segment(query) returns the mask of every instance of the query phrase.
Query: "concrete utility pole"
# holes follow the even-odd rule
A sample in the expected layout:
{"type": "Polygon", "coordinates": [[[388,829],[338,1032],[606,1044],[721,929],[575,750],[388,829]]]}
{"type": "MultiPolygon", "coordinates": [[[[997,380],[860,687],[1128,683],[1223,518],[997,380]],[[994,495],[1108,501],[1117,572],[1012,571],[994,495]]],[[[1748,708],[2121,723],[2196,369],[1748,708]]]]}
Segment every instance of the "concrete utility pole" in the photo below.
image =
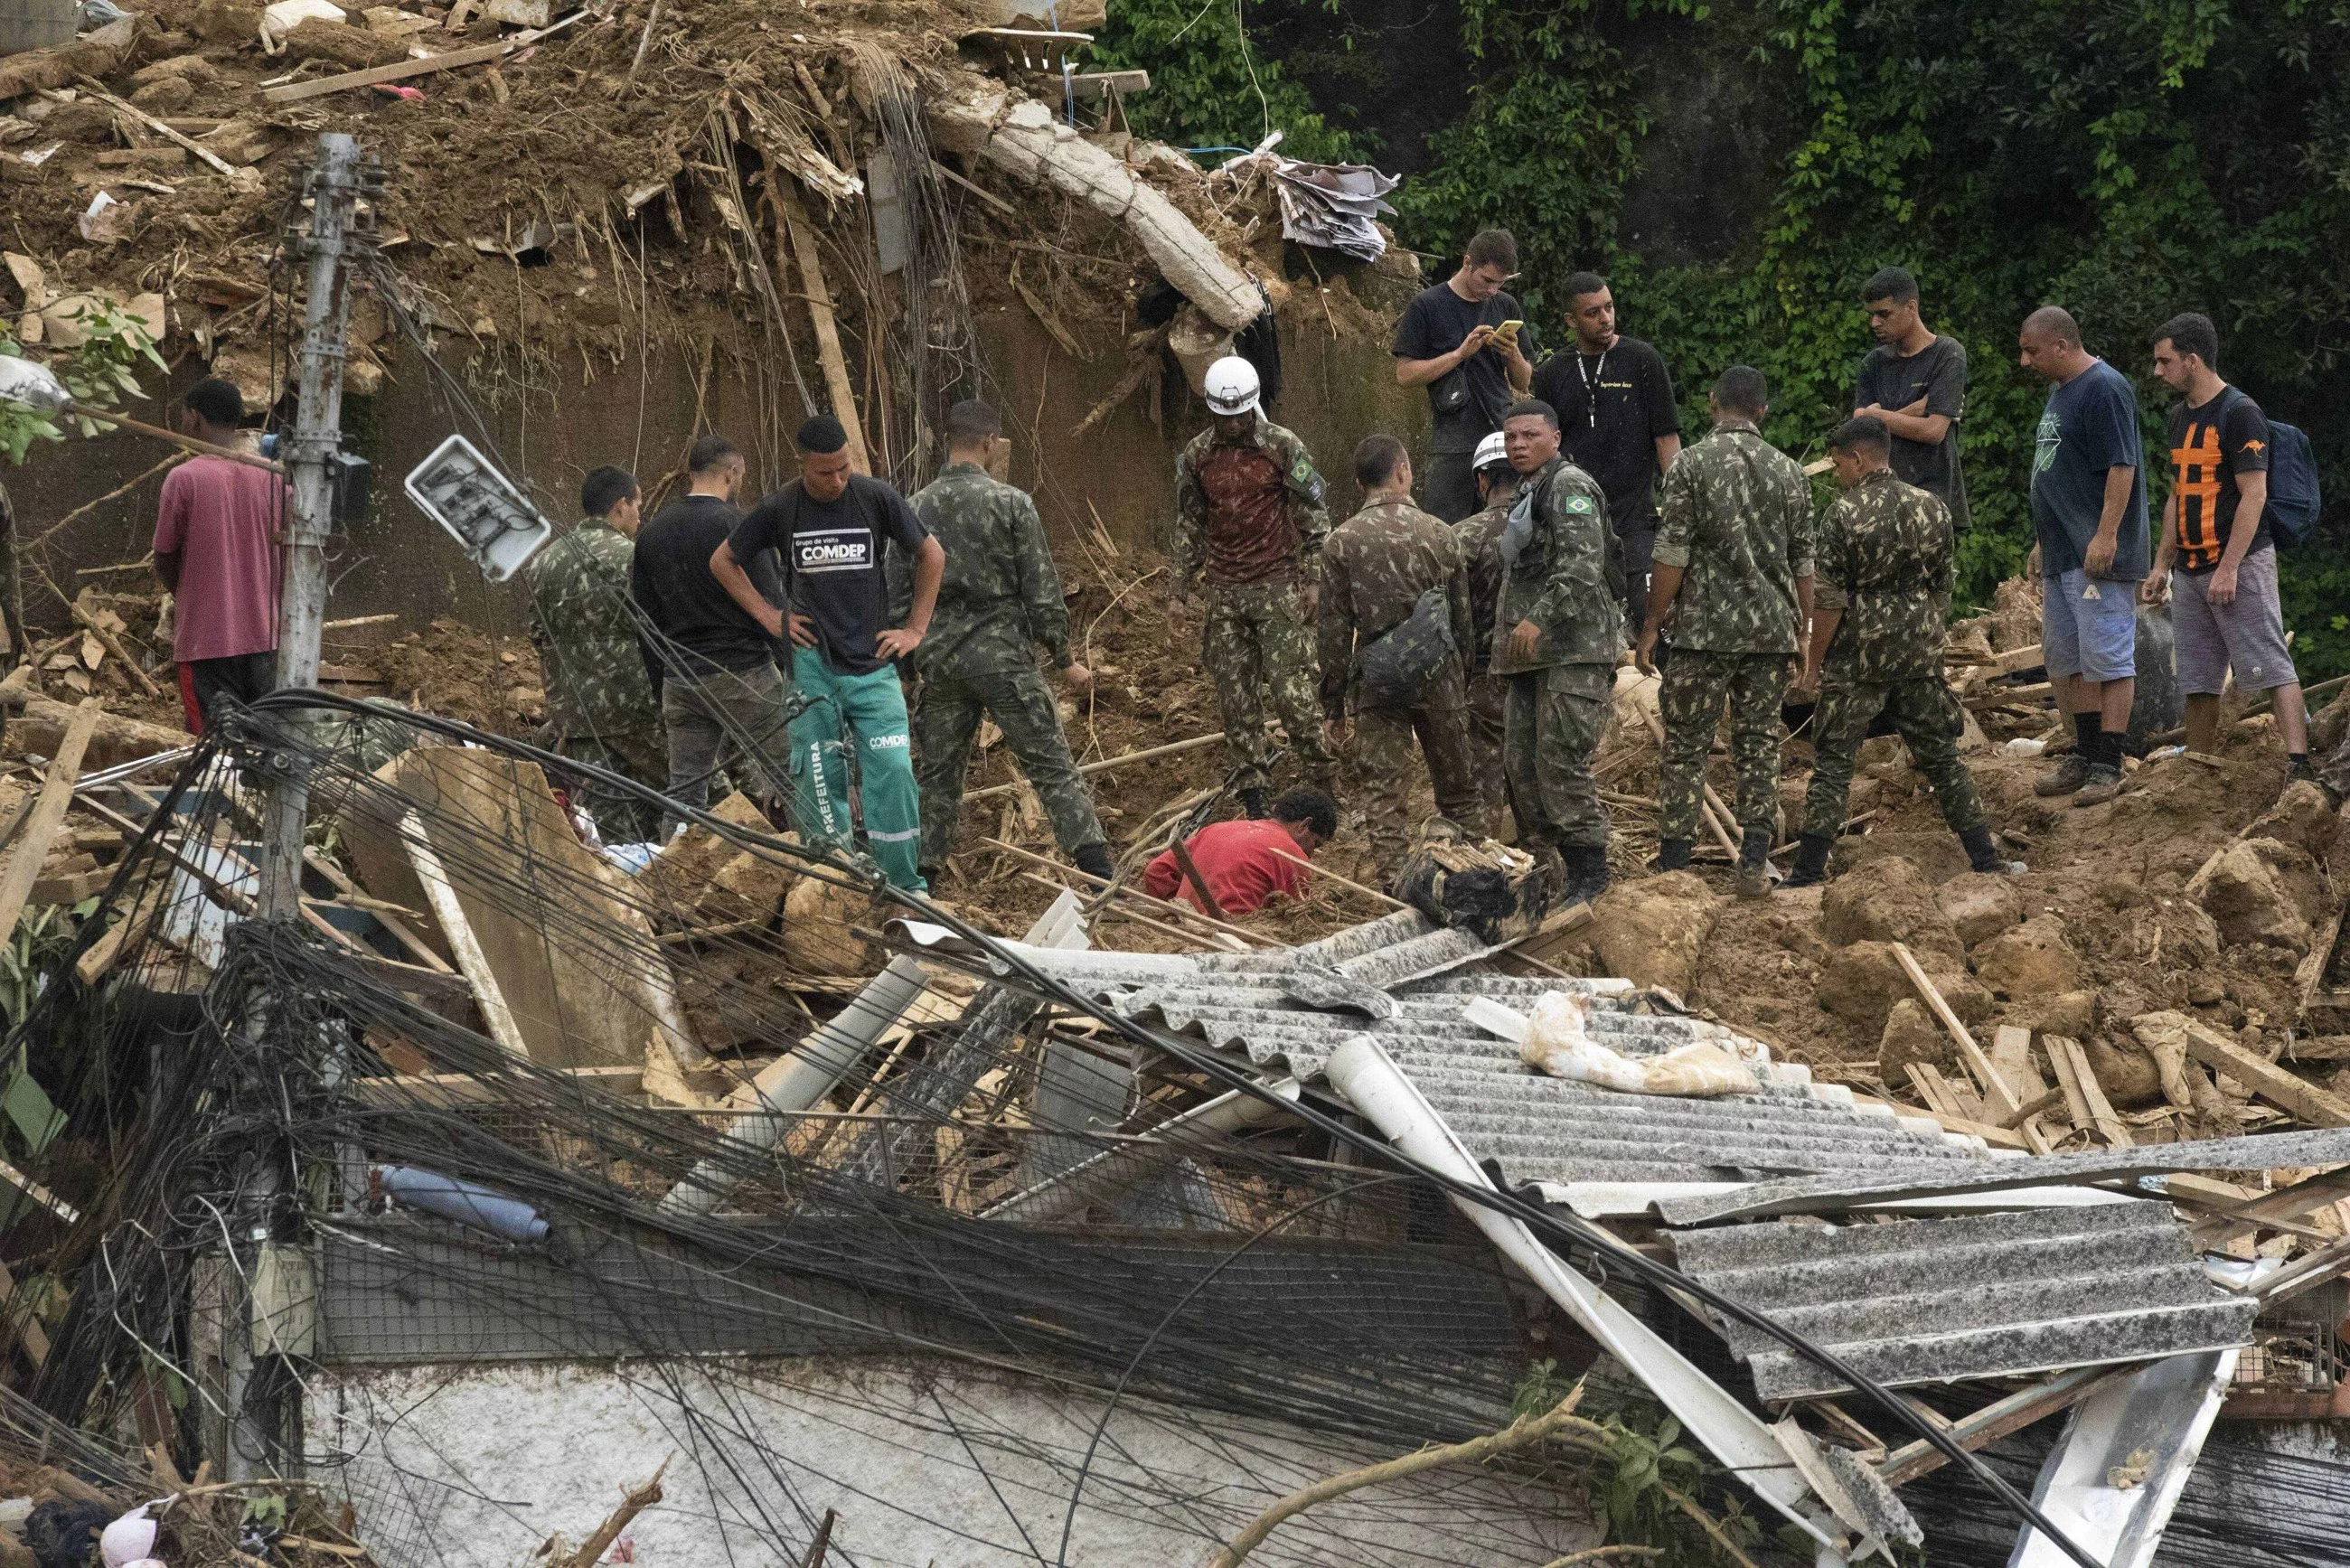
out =
{"type": "MultiPolygon", "coordinates": [[[[326,545],[330,534],[334,501],[329,462],[340,447],[339,419],[348,293],[345,259],[360,181],[359,147],[351,136],[326,132],[307,184],[311,208],[308,237],[289,236],[289,244],[307,247],[309,267],[296,427],[284,452],[292,488],[276,682],[278,688],[313,689],[317,684],[327,595],[326,545]]],[[[297,916],[308,783],[296,768],[286,767],[271,774],[261,866],[261,908],[266,917],[297,916]]]]}

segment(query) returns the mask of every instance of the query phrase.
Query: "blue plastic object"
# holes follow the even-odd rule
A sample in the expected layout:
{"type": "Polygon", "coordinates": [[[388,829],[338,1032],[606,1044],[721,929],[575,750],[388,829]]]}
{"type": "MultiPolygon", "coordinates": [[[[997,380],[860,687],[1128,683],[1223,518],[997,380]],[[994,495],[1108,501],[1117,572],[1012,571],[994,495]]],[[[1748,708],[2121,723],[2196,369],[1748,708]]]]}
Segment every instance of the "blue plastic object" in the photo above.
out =
{"type": "Polygon", "coordinates": [[[484,1231],[512,1241],[527,1243],[544,1241],[549,1232],[549,1223],[526,1203],[472,1182],[417,1168],[389,1166],[380,1170],[382,1190],[403,1203],[463,1225],[484,1231]]]}

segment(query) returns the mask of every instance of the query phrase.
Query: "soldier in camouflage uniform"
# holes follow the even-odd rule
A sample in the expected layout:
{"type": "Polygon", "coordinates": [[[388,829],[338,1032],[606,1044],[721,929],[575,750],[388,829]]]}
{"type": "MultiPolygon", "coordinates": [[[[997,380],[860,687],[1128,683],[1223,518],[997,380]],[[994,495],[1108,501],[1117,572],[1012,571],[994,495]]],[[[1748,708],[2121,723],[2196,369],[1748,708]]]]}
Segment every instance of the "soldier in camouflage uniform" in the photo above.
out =
{"type": "MultiPolygon", "coordinates": [[[[640,520],[639,485],[628,471],[606,465],[589,473],[582,487],[583,523],[543,549],[529,567],[529,631],[541,660],[547,713],[561,755],[627,775],[658,790],[666,786],[667,754],[660,711],[642,659],[629,586],[635,537],[640,520]]],[[[646,842],[658,837],[659,812],[635,795],[585,779],[577,794],[608,844],[646,842]]]]}
{"type": "Polygon", "coordinates": [[[1180,587],[1187,593],[1204,580],[1207,602],[1202,660],[1214,680],[1228,747],[1240,769],[1237,784],[1251,816],[1262,816],[1276,751],[1266,731],[1263,697],[1265,691],[1309,781],[1327,793],[1335,781],[1336,761],[1323,737],[1315,698],[1314,626],[1317,607],[1318,556],[1328,531],[1325,484],[1303,442],[1291,431],[1266,420],[1260,410],[1257,374],[1246,360],[1232,356],[1209,368],[1206,395],[1213,422],[1186,446],[1177,462],[1175,556],[1180,587]]]}
{"type": "Polygon", "coordinates": [[[1471,624],[1460,639],[1470,672],[1467,690],[1469,742],[1472,767],[1486,810],[1494,820],[1509,800],[1503,761],[1506,680],[1491,672],[1495,616],[1503,570],[1498,547],[1518,490],[1518,475],[1509,465],[1503,435],[1498,430],[1485,438],[1473,455],[1472,474],[1482,509],[1455,525],[1468,576],[1471,624]]]}
{"type": "Polygon", "coordinates": [[[1615,667],[1623,647],[1621,562],[1612,546],[1605,496],[1596,481],[1560,455],[1561,435],[1555,412],[1547,403],[1530,399],[1511,407],[1503,430],[1511,467],[1521,475],[1521,488],[1499,547],[1505,572],[1498,600],[1492,670],[1508,679],[1503,758],[1522,846],[1544,858],[1564,861],[1564,902],[1594,898],[1607,888],[1609,823],[1590,767],[1612,705],[1615,667]]]}
{"type": "Polygon", "coordinates": [[[1736,889],[1741,897],[1763,898],[1769,891],[1768,853],[1777,824],[1782,701],[1809,614],[1812,596],[1813,535],[1809,482],[1798,464],[1762,440],[1757,428],[1767,411],[1765,378],[1752,368],[1733,367],[1720,378],[1711,394],[1712,431],[1681,453],[1667,472],[1645,625],[1635,650],[1642,672],[1653,672],[1652,652],[1669,616],[1673,634],[1659,697],[1666,734],[1659,790],[1659,869],[1686,868],[1700,813],[1708,756],[1725,705],[1730,709],[1741,839],[1736,889]]]}
{"type": "MultiPolygon", "coordinates": [[[[913,732],[921,807],[921,854],[924,875],[932,881],[952,846],[969,757],[983,716],[992,716],[1038,794],[1062,851],[1088,874],[1107,879],[1114,871],[1096,808],[1068,746],[1055,700],[1037,667],[1033,648],[1041,644],[1074,694],[1091,689],[1091,672],[1071,657],[1067,609],[1039,515],[1030,495],[990,477],[988,470],[1003,446],[1000,416],[983,401],[955,404],[944,423],[948,462],[940,477],[911,498],[912,509],[945,550],[944,571],[928,632],[913,660],[920,683],[913,732]]],[[[899,552],[890,556],[892,600],[910,597],[910,569],[899,552]]]]}
{"type": "Polygon", "coordinates": [[[1399,867],[1411,838],[1409,804],[1417,772],[1414,739],[1433,784],[1437,810],[1453,824],[1482,836],[1482,810],[1469,753],[1462,648],[1471,623],[1467,577],[1453,528],[1411,504],[1413,471],[1402,443],[1393,436],[1375,433],[1359,443],[1355,472],[1364,495],[1364,507],[1331,534],[1323,550],[1319,636],[1322,707],[1334,723],[1344,723],[1351,705],[1355,719],[1353,761],[1360,780],[1367,842],[1381,877],[1391,877],[1399,867]],[[1409,662],[1435,667],[1416,701],[1384,699],[1362,679],[1359,654],[1413,622],[1415,607],[1431,591],[1442,596],[1452,637],[1450,649],[1431,635],[1410,650],[1409,662]]]}
{"type": "Polygon", "coordinates": [[[1941,671],[1952,573],[1952,524],[1941,500],[1895,477],[1889,467],[1890,438],[1886,425],[1873,416],[1858,416],[1842,424],[1831,438],[1830,453],[1845,493],[1828,509],[1818,527],[1814,622],[1803,686],[1820,692],[1814,722],[1814,766],[1796,865],[1785,886],[1802,887],[1822,882],[1832,846],[1842,827],[1856,759],[1871,721],[1881,710],[1891,717],[1976,871],[2014,873],[2024,867],[2003,860],[1992,842],[1980,797],[1956,747],[1962,718],[1941,671]]]}

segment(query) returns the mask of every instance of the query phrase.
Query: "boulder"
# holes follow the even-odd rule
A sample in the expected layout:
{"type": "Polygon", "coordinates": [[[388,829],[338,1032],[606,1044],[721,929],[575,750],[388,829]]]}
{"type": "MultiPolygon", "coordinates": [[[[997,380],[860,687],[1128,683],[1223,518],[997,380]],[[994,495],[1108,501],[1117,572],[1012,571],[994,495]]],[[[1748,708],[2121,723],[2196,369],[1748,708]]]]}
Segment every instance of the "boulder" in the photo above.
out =
{"type": "Polygon", "coordinates": [[[1696,875],[1682,871],[1616,885],[1594,902],[1592,924],[1601,961],[1607,972],[1633,981],[1638,985],[1665,987],[1686,998],[1698,989],[1700,954],[1714,918],[1716,899],[1696,875]]]}
{"type": "Polygon", "coordinates": [[[877,970],[887,955],[874,953],[850,929],[878,924],[869,897],[814,876],[795,880],[785,899],[782,945],[787,964],[799,973],[816,975],[863,975],[877,970]]]}
{"type": "Polygon", "coordinates": [[[197,84],[187,78],[180,77],[164,77],[135,89],[129,99],[134,106],[160,117],[171,115],[185,108],[194,100],[197,84]]]}
{"type": "Polygon", "coordinates": [[[2092,1036],[2082,1041],[2088,1063],[2110,1102],[2117,1107],[2133,1108],[2149,1106],[2164,1098],[2158,1064],[2143,1048],[2126,1037],[2092,1036]]]}
{"type": "Polygon", "coordinates": [[[2021,898],[2012,879],[1998,874],[1970,872],[1951,878],[1934,890],[1934,903],[1955,929],[1960,940],[1970,949],[2019,924],[2022,919],[2021,898]]]}
{"type": "Polygon", "coordinates": [[[1980,945],[1972,953],[1976,976],[1998,995],[2012,998],[2075,992],[2087,985],[2088,974],[2069,940],[2063,920],[2052,914],[2044,913],[1980,945]]]}
{"type": "Polygon", "coordinates": [[[2028,1029],[2036,1036],[2053,1035],[2085,1041],[2095,1032],[2100,1018],[2097,992],[2085,989],[2015,999],[2003,1012],[2000,1020],[2001,1023],[2028,1029]]]}
{"type": "Polygon", "coordinates": [[[2188,883],[2187,897],[2210,913],[2223,941],[2230,946],[2259,944],[2277,947],[2299,955],[2307,951],[2312,939],[2310,921],[2254,841],[2239,839],[2215,853],[2188,883]]]}
{"type": "Polygon", "coordinates": [[[2154,957],[2165,965],[2174,967],[2196,967],[2210,964],[2218,958],[2222,944],[2216,921],[2202,905],[2181,898],[2165,899],[2152,917],[2157,929],[2154,957]]]}
{"type": "Polygon", "coordinates": [[[1844,947],[1858,941],[1906,942],[1915,953],[1939,952],[1957,960],[1965,952],[1958,929],[1938,904],[1933,888],[1913,860],[1891,855],[1870,862],[1864,874],[1846,875],[1829,885],[1822,898],[1821,930],[1831,947],[1844,947]]]}
{"type": "Polygon", "coordinates": [[[296,61],[316,58],[330,60],[350,69],[360,69],[406,59],[409,49],[402,42],[348,24],[314,18],[302,21],[285,36],[288,57],[296,61]]]}
{"type": "MultiPolygon", "coordinates": [[[[749,877],[736,869],[736,861],[755,859],[698,823],[663,847],[633,882],[636,893],[664,914],[688,925],[712,924],[773,912],[784,888],[778,883],[760,906],[754,892],[747,900],[743,895],[749,877]],[[722,873],[731,878],[722,884],[722,873]]],[[[712,815],[762,834],[774,831],[764,815],[748,797],[737,790],[712,808],[712,815]]]]}
{"type": "Polygon", "coordinates": [[[2245,831],[2250,839],[2271,838],[2322,859],[2327,856],[2335,840],[2338,826],[2335,808],[2321,786],[2305,779],[2289,782],[2274,805],[2245,831]]]}
{"type": "MultiPolygon", "coordinates": [[[[1866,940],[1831,950],[1821,968],[1815,994],[1821,1008],[1866,1030],[1881,1033],[1890,1012],[1900,1000],[1916,1000],[1918,995],[1889,942],[1866,940]]],[[[1993,1004],[1991,992],[1957,965],[1959,961],[1940,953],[1913,954],[1960,1020],[1971,1026],[1988,1019],[1993,1004]]]]}
{"type": "Polygon", "coordinates": [[[1957,1070],[1957,1054],[1954,1043],[1918,1000],[1905,997],[1894,1002],[1887,1013],[1878,1044],[1877,1075],[1888,1087],[1899,1092],[1909,1085],[1906,1068],[1913,1062],[1925,1063],[1946,1072],[1957,1070]]]}
{"type": "Polygon", "coordinates": [[[133,88],[142,88],[160,79],[174,78],[186,79],[198,86],[208,85],[217,79],[219,73],[216,67],[201,55],[186,54],[158,59],[134,71],[129,79],[133,88]]]}
{"type": "Polygon", "coordinates": [[[2315,856],[2303,847],[2271,837],[2249,835],[2245,841],[2268,866],[2301,915],[2314,926],[2331,914],[2334,905],[2326,875],[2315,856]]]}

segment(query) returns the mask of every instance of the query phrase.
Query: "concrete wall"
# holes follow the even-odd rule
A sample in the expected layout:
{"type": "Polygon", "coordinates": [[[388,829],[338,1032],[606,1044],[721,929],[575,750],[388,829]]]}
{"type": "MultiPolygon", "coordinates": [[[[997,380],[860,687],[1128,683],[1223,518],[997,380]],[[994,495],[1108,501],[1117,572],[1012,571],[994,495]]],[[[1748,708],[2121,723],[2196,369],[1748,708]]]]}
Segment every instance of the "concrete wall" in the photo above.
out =
{"type": "MultiPolygon", "coordinates": [[[[1069,434],[1125,373],[1125,348],[1115,331],[1089,333],[1090,360],[1070,358],[1017,306],[982,312],[979,325],[989,372],[1015,437],[1014,481],[1035,491],[1066,565],[1079,554],[1067,534],[1096,512],[1120,545],[1162,544],[1171,514],[1172,464],[1179,447],[1206,419],[1171,364],[1161,377],[1159,425],[1150,420],[1147,387],[1080,438],[1069,434]]],[[[457,340],[443,343],[449,364],[463,370],[508,461],[536,485],[558,524],[571,522],[579,482],[594,466],[617,462],[650,479],[677,464],[694,434],[698,401],[712,427],[750,449],[754,481],[778,483],[793,472],[786,456],[755,448],[762,420],[758,389],[721,360],[698,400],[698,358],[656,346],[644,367],[603,365],[583,386],[577,360],[535,372],[538,391],[524,397],[484,359],[461,365],[457,340]]],[[[349,442],[375,463],[374,511],[336,547],[330,618],[401,611],[412,627],[443,615],[502,632],[522,628],[521,588],[490,587],[449,538],[414,509],[399,489],[403,476],[457,426],[439,401],[428,368],[413,355],[397,356],[381,393],[345,403],[349,442]]],[[[1331,483],[1336,515],[1352,509],[1357,493],[1348,472],[1353,444],[1374,428],[1424,439],[1425,395],[1396,387],[1384,337],[1336,336],[1305,285],[1283,330],[1286,393],[1274,414],[1306,438],[1331,483]]],[[[23,469],[4,472],[23,536],[37,535],[67,514],[130,481],[168,452],[160,441],[117,434],[42,450],[23,469]]],[[[77,568],[140,560],[152,534],[157,479],[71,523],[35,560],[68,597],[82,583],[147,584],[143,575],[78,579],[77,568]]],[[[62,610],[27,570],[28,613],[36,625],[63,627],[62,610]]],[[[172,381],[174,395],[202,373],[192,365],[172,381]]],[[[794,398],[779,428],[789,430],[802,416],[794,398]]],[[[166,414],[151,405],[138,411],[160,421],[166,414]]]]}
{"type": "MultiPolygon", "coordinates": [[[[305,1418],[315,1476],[345,1492],[358,1509],[358,1532],[386,1568],[520,1568],[558,1531],[576,1547],[620,1497],[671,1455],[663,1501],[638,1517],[608,1560],[657,1568],[796,1561],[827,1508],[838,1511],[831,1562],[864,1568],[967,1568],[1065,1561],[1088,1568],[1170,1568],[1197,1563],[1276,1498],[1320,1476],[1389,1456],[1273,1424],[1123,1402],[1093,1444],[1103,1409],[1099,1397],[1041,1380],[976,1375],[965,1366],[877,1359],[342,1368],[309,1380],[305,1418]],[[1093,1449],[1065,1560],[1059,1552],[1073,1482],[1093,1449]]],[[[1540,1563],[1597,1541],[1571,1496],[1482,1472],[1442,1473],[1414,1488],[1366,1490],[1282,1527],[1253,1561],[1407,1568],[1540,1563]]]]}

